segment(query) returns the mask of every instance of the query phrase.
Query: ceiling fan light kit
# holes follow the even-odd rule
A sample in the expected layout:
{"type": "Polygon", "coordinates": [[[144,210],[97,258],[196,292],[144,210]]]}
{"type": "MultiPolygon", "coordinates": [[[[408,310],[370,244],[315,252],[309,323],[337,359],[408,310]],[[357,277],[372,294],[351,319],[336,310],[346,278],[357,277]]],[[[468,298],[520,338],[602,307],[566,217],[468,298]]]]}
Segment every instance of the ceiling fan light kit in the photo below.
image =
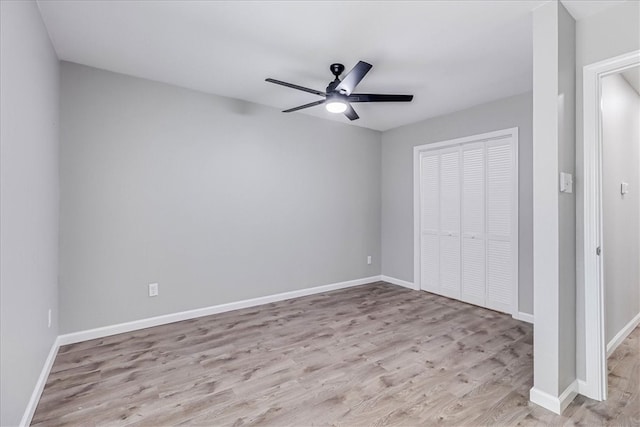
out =
{"type": "Polygon", "coordinates": [[[328,112],[335,113],[344,113],[347,109],[347,104],[341,101],[333,101],[326,104],[326,108],[328,112]]]}
{"type": "Polygon", "coordinates": [[[347,109],[347,102],[346,97],[336,94],[327,95],[325,106],[327,110],[332,113],[344,113],[347,109]]]}
{"type": "Polygon", "coordinates": [[[339,77],[345,69],[343,64],[335,63],[330,65],[330,70],[335,77],[329,84],[324,92],[289,83],[267,77],[266,81],[272,83],[307,92],[319,96],[324,97],[324,99],[282,111],[286,113],[292,112],[318,105],[325,104],[325,108],[332,113],[344,113],[346,117],[353,121],[360,118],[351,105],[354,102],[411,102],[414,95],[367,94],[361,94],[353,93],[354,89],[371,69],[372,65],[360,60],[353,69],[346,74],[341,81],[339,77]]]}

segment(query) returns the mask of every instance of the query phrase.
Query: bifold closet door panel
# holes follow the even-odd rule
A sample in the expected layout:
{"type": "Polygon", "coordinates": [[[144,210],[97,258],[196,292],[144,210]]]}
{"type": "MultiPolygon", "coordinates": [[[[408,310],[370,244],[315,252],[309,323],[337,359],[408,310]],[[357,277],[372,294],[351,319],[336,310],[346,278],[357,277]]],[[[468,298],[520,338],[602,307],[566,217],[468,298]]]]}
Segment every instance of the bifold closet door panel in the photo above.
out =
{"type": "Polygon", "coordinates": [[[486,283],[485,278],[486,274],[485,227],[485,142],[466,144],[462,148],[462,267],[461,300],[481,306],[485,306],[486,283]]]}
{"type": "Polygon", "coordinates": [[[416,274],[421,289],[506,313],[514,313],[517,309],[518,240],[517,135],[517,128],[439,143],[437,147],[420,146],[418,165],[420,175],[415,182],[419,187],[415,201],[419,204],[419,233],[415,248],[420,252],[416,258],[420,264],[416,274]]]}
{"type": "Polygon", "coordinates": [[[421,153],[420,165],[421,217],[421,228],[420,232],[421,246],[421,284],[420,282],[421,289],[432,292],[437,293],[439,289],[439,210],[440,184],[439,151],[432,151],[421,153]]]}
{"type": "Polygon", "coordinates": [[[515,236],[517,232],[515,228],[515,205],[516,201],[515,170],[516,153],[513,138],[505,138],[487,142],[486,151],[487,160],[486,164],[487,170],[486,198],[487,210],[487,278],[486,307],[505,312],[511,312],[515,296],[513,292],[517,262],[515,256],[515,236]]]}
{"type": "Polygon", "coordinates": [[[460,237],[460,178],[461,173],[460,164],[460,147],[455,147],[440,150],[440,241],[439,250],[440,262],[439,293],[445,296],[460,299],[461,258],[460,237]]]}

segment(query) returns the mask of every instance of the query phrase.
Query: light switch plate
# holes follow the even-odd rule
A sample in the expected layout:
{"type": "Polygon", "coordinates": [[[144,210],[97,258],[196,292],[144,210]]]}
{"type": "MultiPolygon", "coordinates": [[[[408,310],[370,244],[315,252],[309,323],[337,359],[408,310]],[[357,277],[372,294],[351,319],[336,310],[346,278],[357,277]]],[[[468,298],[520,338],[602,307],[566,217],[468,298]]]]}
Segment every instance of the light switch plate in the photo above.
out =
{"type": "Polygon", "coordinates": [[[149,297],[153,297],[158,296],[159,292],[159,290],[158,283],[152,283],[148,285],[149,291],[149,297]]]}
{"type": "Polygon", "coordinates": [[[573,191],[573,178],[572,174],[563,172],[561,172],[560,175],[560,192],[568,193],[572,193],[573,191]]]}
{"type": "Polygon", "coordinates": [[[621,195],[624,195],[629,193],[629,184],[625,182],[622,182],[621,185],[621,195]]]}

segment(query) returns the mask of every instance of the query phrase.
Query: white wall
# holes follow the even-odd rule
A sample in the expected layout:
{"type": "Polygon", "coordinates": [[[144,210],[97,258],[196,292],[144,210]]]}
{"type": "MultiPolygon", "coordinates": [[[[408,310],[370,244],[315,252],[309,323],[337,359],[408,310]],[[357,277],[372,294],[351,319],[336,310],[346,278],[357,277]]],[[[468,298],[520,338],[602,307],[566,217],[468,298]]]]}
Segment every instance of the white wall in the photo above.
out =
{"type": "Polygon", "coordinates": [[[532,92],[530,92],[478,106],[465,110],[387,131],[382,134],[382,274],[410,282],[414,281],[413,194],[413,147],[420,145],[514,127],[519,127],[519,310],[525,313],[533,314],[532,237],[532,92]]]}
{"type": "Polygon", "coordinates": [[[61,238],[60,285],[61,331],[65,333],[277,293],[372,276],[380,274],[380,136],[378,132],[298,114],[284,114],[275,109],[73,64],[62,62],[61,95],[61,238]],[[147,283],[159,282],[160,296],[147,297],[147,283]],[[373,256],[373,265],[366,264],[367,254],[373,256]]]}
{"type": "Polygon", "coordinates": [[[602,85],[603,166],[603,237],[605,308],[605,340],[608,344],[632,319],[640,313],[640,137],[640,96],[618,73],[603,78],[602,85]],[[620,189],[621,182],[629,182],[629,193],[622,196],[620,189]]]}
{"type": "Polygon", "coordinates": [[[583,67],[590,64],[634,51],[640,50],[640,1],[628,1],[617,6],[608,9],[600,13],[578,21],[576,25],[576,165],[576,212],[577,216],[576,235],[577,255],[576,259],[577,281],[576,298],[577,302],[576,311],[577,345],[577,377],[585,380],[585,369],[584,284],[583,269],[584,263],[582,258],[584,225],[582,220],[584,215],[583,204],[583,143],[583,67]]]}
{"type": "Polygon", "coordinates": [[[57,274],[58,268],[58,148],[59,64],[39,14],[37,6],[33,1],[0,2],[0,124],[0,387],[0,426],[16,425],[20,422],[45,361],[58,332],[57,274]],[[48,308],[53,310],[52,327],[48,327],[48,308]]]}

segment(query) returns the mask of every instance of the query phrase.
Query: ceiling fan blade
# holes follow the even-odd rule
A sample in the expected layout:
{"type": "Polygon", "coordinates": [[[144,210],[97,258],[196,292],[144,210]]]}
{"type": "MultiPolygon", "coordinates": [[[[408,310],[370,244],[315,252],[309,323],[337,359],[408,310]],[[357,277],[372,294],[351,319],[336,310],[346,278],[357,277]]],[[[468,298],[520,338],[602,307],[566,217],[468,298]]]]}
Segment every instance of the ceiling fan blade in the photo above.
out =
{"type": "Polygon", "coordinates": [[[409,102],[413,100],[413,95],[405,95],[383,94],[351,94],[348,98],[348,102],[409,102]]]}
{"type": "Polygon", "coordinates": [[[326,100],[320,100],[314,102],[303,105],[286,110],[282,111],[286,113],[292,112],[311,107],[322,104],[326,102],[326,100]]]}
{"type": "Polygon", "coordinates": [[[280,85],[299,90],[321,96],[326,96],[326,93],[320,91],[289,83],[270,78],[266,78],[265,81],[280,85]]]}
{"type": "Polygon", "coordinates": [[[347,104],[347,108],[345,112],[344,111],[345,116],[351,120],[352,121],[358,119],[359,117],[358,115],[350,104],[347,104]]]}
{"type": "Polygon", "coordinates": [[[359,83],[369,71],[372,67],[372,65],[363,61],[359,61],[356,65],[342,80],[336,87],[335,90],[346,95],[350,95],[359,83]]]}

